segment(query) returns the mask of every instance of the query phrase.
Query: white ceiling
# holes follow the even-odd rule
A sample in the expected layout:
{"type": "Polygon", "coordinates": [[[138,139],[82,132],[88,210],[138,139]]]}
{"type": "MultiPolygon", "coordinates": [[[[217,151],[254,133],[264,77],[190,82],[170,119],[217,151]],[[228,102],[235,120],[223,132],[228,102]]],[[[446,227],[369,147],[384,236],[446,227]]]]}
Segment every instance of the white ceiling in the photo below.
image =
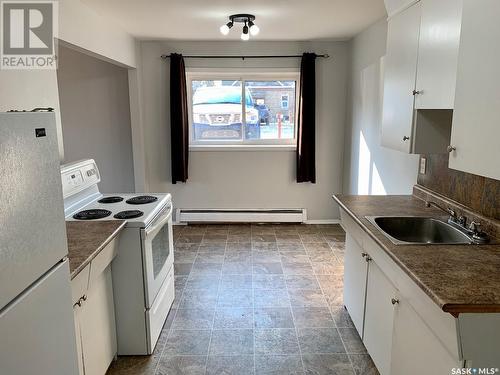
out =
{"type": "Polygon", "coordinates": [[[141,39],[216,40],[239,39],[242,27],[237,24],[226,38],[219,33],[219,26],[228,21],[227,16],[236,13],[250,13],[256,16],[256,23],[262,31],[252,40],[337,40],[348,39],[386,15],[383,0],[81,0],[100,14],[112,19],[131,34],[141,39]]]}

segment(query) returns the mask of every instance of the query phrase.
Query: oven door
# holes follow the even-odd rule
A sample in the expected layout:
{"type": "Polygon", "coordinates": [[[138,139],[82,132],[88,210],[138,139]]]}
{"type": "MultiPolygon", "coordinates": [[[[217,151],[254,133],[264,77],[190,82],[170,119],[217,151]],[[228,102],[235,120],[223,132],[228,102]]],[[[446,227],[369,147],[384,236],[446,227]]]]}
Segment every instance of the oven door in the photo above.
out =
{"type": "Polygon", "coordinates": [[[170,202],[158,215],[149,226],[141,230],[141,236],[143,256],[144,270],[146,306],[148,309],[152,306],[157,295],[174,261],[173,256],[172,209],[170,202]]]}

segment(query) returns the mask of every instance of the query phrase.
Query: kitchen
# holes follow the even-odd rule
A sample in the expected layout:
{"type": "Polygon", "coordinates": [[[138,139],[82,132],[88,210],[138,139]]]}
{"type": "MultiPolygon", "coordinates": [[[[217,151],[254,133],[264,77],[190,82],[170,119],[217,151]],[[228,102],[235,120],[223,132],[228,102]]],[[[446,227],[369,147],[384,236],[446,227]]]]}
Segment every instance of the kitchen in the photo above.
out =
{"type": "MultiPolygon", "coordinates": [[[[500,365],[500,257],[498,115],[498,80],[494,71],[499,61],[499,5],[493,0],[366,0],[284,5],[260,2],[242,5],[229,0],[216,4],[170,2],[147,7],[136,1],[61,0],[30,8],[23,1],[3,2],[2,40],[20,48],[15,21],[21,12],[52,16],[50,43],[37,28],[25,30],[32,40],[55,46],[47,55],[57,57],[57,67],[6,66],[0,68],[1,215],[0,284],[0,374],[410,374],[495,373],[500,365]]],[[[3,47],[1,57],[26,55],[3,47]]],[[[29,53],[44,59],[40,48],[29,53]]]]}

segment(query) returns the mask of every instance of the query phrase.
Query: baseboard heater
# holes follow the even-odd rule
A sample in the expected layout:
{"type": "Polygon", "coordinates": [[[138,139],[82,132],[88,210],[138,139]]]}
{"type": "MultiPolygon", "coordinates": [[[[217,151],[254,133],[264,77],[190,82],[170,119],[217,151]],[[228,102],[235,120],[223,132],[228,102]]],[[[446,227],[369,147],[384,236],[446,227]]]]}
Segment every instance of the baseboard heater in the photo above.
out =
{"type": "Polygon", "coordinates": [[[199,222],[197,223],[212,222],[228,223],[237,222],[278,222],[301,223],[307,221],[306,209],[218,209],[185,209],[179,208],[176,212],[176,221],[182,223],[199,222]]]}

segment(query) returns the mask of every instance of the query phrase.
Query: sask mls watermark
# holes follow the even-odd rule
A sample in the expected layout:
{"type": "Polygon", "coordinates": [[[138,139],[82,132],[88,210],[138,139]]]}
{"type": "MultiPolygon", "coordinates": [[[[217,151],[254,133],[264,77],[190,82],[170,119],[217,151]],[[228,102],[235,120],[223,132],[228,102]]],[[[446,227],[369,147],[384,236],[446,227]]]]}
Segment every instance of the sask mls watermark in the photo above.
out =
{"type": "Polygon", "coordinates": [[[56,69],[57,65],[54,39],[57,35],[58,27],[58,1],[0,1],[1,38],[0,69],[56,69]]]}

